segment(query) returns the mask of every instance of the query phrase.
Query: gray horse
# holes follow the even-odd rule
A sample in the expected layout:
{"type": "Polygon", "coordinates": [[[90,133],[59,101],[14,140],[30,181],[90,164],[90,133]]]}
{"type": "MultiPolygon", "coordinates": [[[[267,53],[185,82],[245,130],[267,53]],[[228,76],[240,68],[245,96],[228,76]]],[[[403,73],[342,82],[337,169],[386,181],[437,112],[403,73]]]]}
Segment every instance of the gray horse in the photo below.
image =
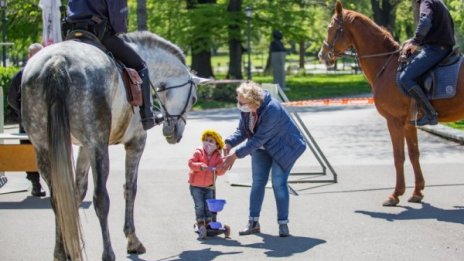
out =
{"type": "MultiPolygon", "coordinates": [[[[129,105],[120,75],[114,61],[97,47],[74,41],[66,41],[45,48],[30,60],[24,70],[22,86],[22,107],[23,123],[37,154],[37,160],[40,173],[50,188],[52,206],[55,213],[56,237],[54,260],[83,260],[83,242],[78,210],[79,206],[86,194],[89,169],[92,168],[94,187],[93,203],[101,226],[103,241],[103,249],[102,260],[116,260],[111,244],[108,226],[109,198],[106,185],[109,173],[108,145],[124,144],[126,152],[126,180],[124,186],[124,195],[126,203],[124,232],[128,240],[127,253],[145,253],[145,248],[136,236],[133,213],[137,186],[138,165],[146,143],[146,133],[142,128],[137,107],[133,108],[129,105]],[[72,144],[80,146],[76,168],[74,168],[72,144]]],[[[181,50],[171,43],[153,34],[146,32],[128,33],[122,36],[145,60],[150,70],[150,78],[156,90],[165,120],[163,124],[163,133],[168,143],[174,144],[180,141],[186,122],[186,115],[196,100],[196,87],[203,80],[191,74],[185,63],[185,58],[181,50]]]]}

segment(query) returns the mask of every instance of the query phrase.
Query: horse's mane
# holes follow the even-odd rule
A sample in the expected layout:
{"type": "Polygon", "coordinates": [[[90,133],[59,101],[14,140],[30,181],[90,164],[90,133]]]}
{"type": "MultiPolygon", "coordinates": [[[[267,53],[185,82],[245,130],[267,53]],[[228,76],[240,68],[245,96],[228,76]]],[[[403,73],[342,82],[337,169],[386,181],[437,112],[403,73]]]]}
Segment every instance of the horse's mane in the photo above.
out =
{"type": "Polygon", "coordinates": [[[367,24],[367,26],[363,27],[363,28],[367,29],[372,28],[375,30],[371,30],[374,34],[379,35],[384,37],[384,43],[383,41],[384,46],[388,49],[399,49],[399,43],[395,41],[395,40],[389,31],[385,28],[376,24],[376,23],[366,16],[360,13],[354,11],[346,10],[344,12],[344,16],[346,20],[350,23],[352,23],[356,20],[360,20],[363,24],[367,24]]]}
{"type": "Polygon", "coordinates": [[[128,33],[122,35],[122,38],[127,42],[131,42],[140,45],[149,49],[152,48],[160,48],[165,50],[174,55],[184,64],[186,64],[185,56],[183,52],[179,47],[167,40],[153,33],[146,31],[138,31],[134,32],[128,33]]]}

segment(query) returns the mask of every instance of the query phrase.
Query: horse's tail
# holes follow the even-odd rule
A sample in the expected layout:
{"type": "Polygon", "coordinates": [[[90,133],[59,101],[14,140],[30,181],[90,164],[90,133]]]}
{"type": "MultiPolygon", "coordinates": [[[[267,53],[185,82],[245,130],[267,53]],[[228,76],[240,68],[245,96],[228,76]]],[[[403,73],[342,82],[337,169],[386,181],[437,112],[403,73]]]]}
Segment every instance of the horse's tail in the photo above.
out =
{"type": "Polygon", "coordinates": [[[56,217],[56,221],[61,231],[61,235],[66,254],[71,257],[71,260],[82,260],[82,232],[78,209],[78,202],[74,179],[74,164],[71,139],[69,114],[67,106],[67,99],[71,80],[67,68],[65,57],[57,56],[47,62],[48,68],[45,78],[44,87],[44,94],[47,107],[47,124],[50,169],[51,175],[51,191],[56,217]]]}

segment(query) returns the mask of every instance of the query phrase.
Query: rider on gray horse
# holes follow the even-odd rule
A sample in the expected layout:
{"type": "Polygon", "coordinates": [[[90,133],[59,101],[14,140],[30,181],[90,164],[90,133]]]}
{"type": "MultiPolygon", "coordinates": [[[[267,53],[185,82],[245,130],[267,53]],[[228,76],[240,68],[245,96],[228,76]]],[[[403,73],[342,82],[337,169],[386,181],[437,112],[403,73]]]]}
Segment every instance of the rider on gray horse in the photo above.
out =
{"type": "Polygon", "coordinates": [[[69,0],[68,4],[66,22],[69,30],[77,29],[89,31],[97,36],[101,42],[113,55],[117,59],[127,66],[136,70],[143,81],[141,88],[143,97],[143,103],[140,107],[140,113],[143,129],[147,130],[162,122],[163,119],[161,114],[154,114],[152,107],[152,100],[150,88],[149,72],[144,60],[127,44],[122,39],[118,37],[118,34],[127,32],[127,13],[128,9],[126,0],[117,0],[111,1],[111,5],[108,5],[106,0],[69,0]]]}
{"type": "Polygon", "coordinates": [[[421,126],[428,124],[434,125],[438,123],[438,114],[430,102],[417,82],[417,78],[429,70],[436,65],[451,52],[455,44],[454,31],[454,24],[451,16],[445,4],[440,0],[416,0],[414,3],[419,14],[419,21],[415,33],[415,37],[407,41],[401,51],[402,55],[407,55],[414,52],[420,45],[422,48],[418,55],[414,57],[410,63],[400,75],[399,80],[403,89],[423,107],[426,113],[422,118],[417,120],[416,125],[421,126]]]}

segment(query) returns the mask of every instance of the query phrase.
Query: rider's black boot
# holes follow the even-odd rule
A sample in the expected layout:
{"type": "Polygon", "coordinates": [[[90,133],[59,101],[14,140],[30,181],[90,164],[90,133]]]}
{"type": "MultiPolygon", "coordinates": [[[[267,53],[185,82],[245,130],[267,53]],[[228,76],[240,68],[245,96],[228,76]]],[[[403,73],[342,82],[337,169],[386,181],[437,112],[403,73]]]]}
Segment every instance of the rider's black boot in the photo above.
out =
{"type": "Polygon", "coordinates": [[[46,196],[46,192],[42,190],[42,187],[40,183],[40,178],[39,173],[29,172],[27,174],[27,179],[31,181],[32,185],[32,188],[31,195],[35,197],[42,197],[46,196]]]}
{"type": "Polygon", "coordinates": [[[411,124],[419,126],[423,126],[428,124],[431,125],[436,125],[438,122],[438,114],[420,87],[420,86],[416,85],[411,89],[409,91],[409,95],[414,98],[416,102],[420,104],[423,109],[424,107],[425,114],[422,118],[418,119],[415,121],[411,121],[411,124]]]}
{"type": "Polygon", "coordinates": [[[152,102],[152,98],[150,86],[148,67],[138,71],[138,72],[143,82],[141,87],[142,93],[143,104],[139,107],[142,125],[144,130],[150,129],[156,125],[160,124],[164,119],[162,113],[154,113],[152,109],[153,104],[152,102]]]}

